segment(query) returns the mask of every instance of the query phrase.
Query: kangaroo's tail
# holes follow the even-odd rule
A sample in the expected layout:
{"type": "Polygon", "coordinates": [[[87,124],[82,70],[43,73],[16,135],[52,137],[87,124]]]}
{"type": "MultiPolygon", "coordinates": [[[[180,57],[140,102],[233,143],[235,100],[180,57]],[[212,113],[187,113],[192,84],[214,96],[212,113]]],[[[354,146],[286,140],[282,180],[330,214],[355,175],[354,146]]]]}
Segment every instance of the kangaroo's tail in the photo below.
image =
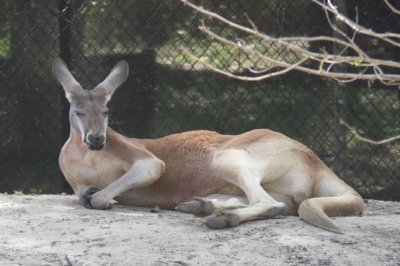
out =
{"type": "Polygon", "coordinates": [[[298,212],[301,218],[309,223],[329,231],[337,233],[343,233],[339,227],[335,225],[329,217],[336,216],[342,216],[361,215],[364,209],[364,202],[359,194],[346,184],[335,176],[331,182],[327,182],[333,188],[325,188],[321,189],[326,193],[317,193],[317,197],[305,200],[300,204],[298,212]],[[331,195],[334,190],[338,190],[345,191],[335,195],[331,195]]]}

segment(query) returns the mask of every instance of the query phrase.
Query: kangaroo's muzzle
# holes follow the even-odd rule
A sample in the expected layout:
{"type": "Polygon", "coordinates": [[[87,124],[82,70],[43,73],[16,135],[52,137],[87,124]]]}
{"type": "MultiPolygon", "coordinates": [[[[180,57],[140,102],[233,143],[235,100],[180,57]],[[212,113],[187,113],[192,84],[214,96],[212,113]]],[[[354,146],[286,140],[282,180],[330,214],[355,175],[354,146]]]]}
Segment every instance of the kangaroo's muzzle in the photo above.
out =
{"type": "Polygon", "coordinates": [[[105,140],[105,136],[101,134],[88,134],[84,141],[90,150],[102,150],[106,143],[105,140]]]}

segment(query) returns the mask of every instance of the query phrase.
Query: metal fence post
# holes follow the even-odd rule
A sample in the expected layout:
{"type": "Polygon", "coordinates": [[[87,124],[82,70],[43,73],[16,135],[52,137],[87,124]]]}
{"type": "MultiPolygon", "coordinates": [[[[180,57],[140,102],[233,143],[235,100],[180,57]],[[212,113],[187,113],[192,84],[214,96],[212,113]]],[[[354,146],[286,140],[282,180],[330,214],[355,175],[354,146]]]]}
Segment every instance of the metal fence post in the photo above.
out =
{"type": "MultiPolygon", "coordinates": [[[[342,83],[340,84],[334,80],[333,85],[334,107],[334,151],[335,157],[334,161],[332,165],[333,170],[342,178],[346,178],[347,160],[346,156],[347,152],[347,146],[346,131],[341,125],[340,121],[345,120],[346,98],[346,93],[342,83]]],[[[337,4],[343,14],[347,14],[347,10],[345,1],[337,1],[337,4]]],[[[338,54],[341,52],[339,48],[334,43],[333,48],[333,54],[338,54]]],[[[333,32],[334,38],[340,38],[339,33],[333,32]]],[[[335,25],[339,28],[340,28],[340,25],[335,25]]],[[[337,65],[333,68],[339,68],[337,65]]]]}
{"type": "Polygon", "coordinates": [[[347,149],[346,130],[340,125],[340,120],[344,119],[345,115],[345,111],[346,101],[344,89],[342,85],[336,83],[333,85],[334,97],[334,132],[335,136],[334,141],[334,150],[335,158],[332,167],[333,169],[340,177],[345,178],[347,165],[346,157],[347,149]]]}
{"type": "MultiPolygon", "coordinates": [[[[59,0],[58,6],[59,16],[59,53],[60,59],[61,57],[70,69],[71,67],[72,54],[71,45],[71,36],[72,38],[71,24],[73,15],[72,2],[71,0],[59,0]]],[[[60,90],[60,94],[61,128],[62,139],[63,143],[68,137],[70,128],[69,125],[69,104],[66,98],[63,90],[60,90]]],[[[72,191],[68,183],[64,180],[62,184],[62,191],[67,192],[72,192],[72,191]]]]}
{"type": "MultiPolygon", "coordinates": [[[[72,53],[71,50],[71,22],[73,14],[72,6],[70,0],[59,0],[58,11],[59,9],[59,55],[70,68],[71,66],[72,53]]],[[[69,107],[63,91],[61,89],[61,111],[62,133],[65,140],[69,134],[69,130],[68,111],[69,107]]]]}

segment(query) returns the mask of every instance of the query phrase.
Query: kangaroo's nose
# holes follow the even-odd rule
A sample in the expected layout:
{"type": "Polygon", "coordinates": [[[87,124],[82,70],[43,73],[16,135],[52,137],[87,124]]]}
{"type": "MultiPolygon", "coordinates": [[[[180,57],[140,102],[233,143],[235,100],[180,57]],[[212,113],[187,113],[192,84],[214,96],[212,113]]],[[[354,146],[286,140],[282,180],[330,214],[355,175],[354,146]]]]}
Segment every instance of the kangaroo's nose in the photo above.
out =
{"type": "Polygon", "coordinates": [[[104,144],[105,137],[101,134],[91,134],[89,135],[88,136],[88,140],[91,144],[96,145],[100,145],[104,144]]]}

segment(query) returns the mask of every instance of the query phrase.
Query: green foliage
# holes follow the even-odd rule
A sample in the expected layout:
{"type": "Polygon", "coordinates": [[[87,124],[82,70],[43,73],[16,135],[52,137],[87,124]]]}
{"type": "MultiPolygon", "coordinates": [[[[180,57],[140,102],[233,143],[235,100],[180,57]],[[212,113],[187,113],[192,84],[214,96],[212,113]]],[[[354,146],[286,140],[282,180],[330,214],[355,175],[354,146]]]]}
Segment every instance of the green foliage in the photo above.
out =
{"type": "Polygon", "coordinates": [[[8,16],[8,12],[10,12],[11,8],[12,1],[10,0],[2,0],[4,1],[0,1],[0,58],[6,58],[10,56],[11,56],[11,34],[10,25],[11,19],[10,21],[10,16],[8,16]]]}
{"type": "Polygon", "coordinates": [[[11,56],[11,50],[10,35],[6,35],[5,37],[1,38],[0,39],[0,58],[5,58],[11,56]]]}

